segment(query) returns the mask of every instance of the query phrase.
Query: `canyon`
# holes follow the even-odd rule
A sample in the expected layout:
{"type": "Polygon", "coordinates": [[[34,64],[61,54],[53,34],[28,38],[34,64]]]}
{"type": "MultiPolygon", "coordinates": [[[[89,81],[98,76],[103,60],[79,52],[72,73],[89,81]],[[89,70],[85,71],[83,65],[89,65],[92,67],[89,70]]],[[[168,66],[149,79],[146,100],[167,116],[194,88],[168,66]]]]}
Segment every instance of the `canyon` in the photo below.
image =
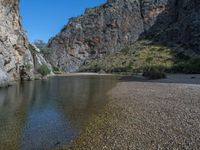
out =
{"type": "Polygon", "coordinates": [[[19,0],[0,0],[0,5],[1,9],[0,14],[0,84],[3,85],[9,81],[18,80],[25,78],[34,79],[38,69],[43,63],[51,68],[51,64],[55,68],[59,68],[66,72],[74,72],[79,71],[80,67],[84,65],[88,61],[98,58],[102,58],[106,55],[119,52],[122,49],[128,45],[132,45],[139,40],[149,40],[153,42],[165,44],[165,46],[171,47],[176,46],[178,50],[193,56],[199,56],[200,52],[200,2],[197,0],[184,0],[180,1],[176,0],[109,0],[100,6],[93,8],[86,9],[84,14],[78,17],[71,18],[67,24],[56,36],[51,38],[48,43],[48,48],[52,51],[47,55],[43,56],[37,48],[31,45],[22,27],[21,18],[19,12],[19,0]],[[25,70],[26,78],[20,73],[25,70]]]}
{"type": "Polygon", "coordinates": [[[109,0],[105,3],[94,8],[86,9],[84,14],[78,17],[71,18],[59,33],[50,39],[47,45],[40,40],[31,44],[22,26],[22,20],[19,9],[20,0],[0,0],[0,134],[0,149],[22,149],[26,150],[37,149],[100,149],[189,149],[199,149],[200,145],[199,139],[200,135],[199,125],[200,119],[200,43],[200,0],[109,0]],[[35,80],[44,79],[49,75],[58,74],[46,80],[35,80]],[[11,86],[12,82],[22,80],[22,82],[17,82],[11,86]],[[69,72],[85,72],[83,73],[68,73],[69,72]]]}

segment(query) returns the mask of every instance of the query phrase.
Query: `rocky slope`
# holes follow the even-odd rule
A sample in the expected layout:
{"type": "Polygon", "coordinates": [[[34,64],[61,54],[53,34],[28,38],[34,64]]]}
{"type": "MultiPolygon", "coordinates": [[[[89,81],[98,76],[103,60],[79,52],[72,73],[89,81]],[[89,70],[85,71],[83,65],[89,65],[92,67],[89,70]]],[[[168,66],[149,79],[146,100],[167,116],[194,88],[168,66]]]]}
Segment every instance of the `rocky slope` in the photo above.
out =
{"type": "Polygon", "coordinates": [[[29,49],[29,43],[27,38],[22,28],[20,15],[19,14],[19,0],[0,0],[0,86],[7,84],[9,81],[22,79],[20,78],[22,77],[21,73],[26,74],[26,78],[27,76],[31,79],[34,78],[34,60],[32,56],[31,52],[29,49]]]}
{"type": "Polygon", "coordinates": [[[118,51],[124,47],[133,43],[139,39],[147,38],[153,41],[163,42],[170,46],[179,44],[179,49],[190,50],[195,53],[200,53],[200,5],[198,0],[183,0],[181,1],[175,0],[109,0],[106,3],[101,5],[101,6],[86,10],[84,15],[75,18],[71,18],[66,26],[56,36],[49,40],[49,46],[53,51],[48,57],[51,64],[61,68],[66,71],[77,71],[82,64],[84,64],[85,60],[100,57],[103,55],[118,51]]]}

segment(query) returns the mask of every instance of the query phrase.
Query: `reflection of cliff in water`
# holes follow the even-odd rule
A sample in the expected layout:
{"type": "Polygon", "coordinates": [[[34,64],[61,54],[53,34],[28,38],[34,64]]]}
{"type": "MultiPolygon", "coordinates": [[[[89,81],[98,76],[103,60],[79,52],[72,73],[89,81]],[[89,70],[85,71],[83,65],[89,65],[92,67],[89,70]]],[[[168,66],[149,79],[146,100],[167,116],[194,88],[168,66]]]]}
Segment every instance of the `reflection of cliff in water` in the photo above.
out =
{"type": "MultiPolygon", "coordinates": [[[[54,88],[58,92],[54,92],[51,96],[57,99],[57,107],[63,107],[59,109],[61,109],[64,111],[67,118],[70,118],[71,122],[70,122],[73,126],[80,127],[85,123],[86,123],[89,116],[93,113],[97,113],[107,102],[107,97],[106,92],[114,86],[116,82],[117,81],[112,78],[114,77],[75,77],[77,78],[72,77],[66,78],[62,77],[57,79],[56,83],[51,84],[58,87],[54,88]],[[66,84],[65,87],[61,86],[62,84],[66,84]],[[62,95],[58,95],[58,93],[62,93],[62,95]],[[63,83],[63,80],[65,80],[65,83],[63,83]]],[[[53,83],[56,80],[52,80],[53,83]]]]}
{"type": "Polygon", "coordinates": [[[0,149],[4,148],[5,146],[10,148],[11,149],[15,149],[20,147],[21,135],[26,122],[26,119],[31,98],[33,95],[34,87],[32,83],[28,86],[24,87],[24,85],[17,84],[13,86],[6,89],[1,89],[0,92],[0,143],[0,149]]]}
{"type": "Polygon", "coordinates": [[[46,81],[42,81],[24,82],[5,89],[0,89],[0,148],[21,149],[34,149],[43,147],[50,148],[67,143],[75,137],[87,121],[92,113],[96,113],[107,103],[106,92],[117,82],[111,77],[93,77],[95,76],[88,77],[84,77],[53,77],[46,81]]]}

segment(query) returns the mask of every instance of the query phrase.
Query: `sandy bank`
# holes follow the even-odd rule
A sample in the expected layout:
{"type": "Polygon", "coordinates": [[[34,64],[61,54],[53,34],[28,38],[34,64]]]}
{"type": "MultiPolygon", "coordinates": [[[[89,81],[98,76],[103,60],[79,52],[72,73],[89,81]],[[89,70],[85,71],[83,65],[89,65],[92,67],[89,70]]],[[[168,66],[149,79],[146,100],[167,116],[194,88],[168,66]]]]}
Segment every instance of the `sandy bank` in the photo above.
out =
{"type": "MultiPolygon", "coordinates": [[[[104,73],[106,74],[102,73],[66,73],[62,74],[57,74],[52,76],[115,76],[115,75],[116,74],[110,74],[104,73]]],[[[117,76],[118,76],[120,75],[116,75],[117,76]]]]}

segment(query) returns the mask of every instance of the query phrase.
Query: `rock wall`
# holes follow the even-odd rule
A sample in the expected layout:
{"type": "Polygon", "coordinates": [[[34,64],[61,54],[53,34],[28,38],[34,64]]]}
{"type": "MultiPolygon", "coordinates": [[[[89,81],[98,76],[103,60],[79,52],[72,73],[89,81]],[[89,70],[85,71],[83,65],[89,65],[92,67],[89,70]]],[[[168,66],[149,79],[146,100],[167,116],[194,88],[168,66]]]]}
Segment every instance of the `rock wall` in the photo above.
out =
{"type": "Polygon", "coordinates": [[[189,53],[200,54],[200,1],[198,0],[185,0],[179,1],[177,0],[176,7],[176,19],[173,24],[172,24],[167,28],[164,31],[159,37],[158,40],[179,44],[185,51],[189,51],[189,53]]]}
{"type": "Polygon", "coordinates": [[[49,40],[49,47],[54,50],[48,57],[51,64],[61,68],[66,71],[72,72],[78,70],[80,65],[84,64],[85,60],[100,57],[105,54],[118,51],[125,46],[135,42],[139,38],[149,38],[152,40],[175,43],[184,44],[186,48],[192,48],[193,51],[199,52],[199,32],[200,27],[199,24],[199,0],[185,0],[181,1],[175,0],[108,0],[105,4],[91,9],[87,9],[83,15],[75,18],[71,18],[66,26],[56,36],[49,40]]]}
{"type": "Polygon", "coordinates": [[[19,13],[19,0],[0,0],[0,84],[2,84],[6,83],[5,81],[17,80],[20,79],[20,67],[25,65],[26,63],[30,63],[33,67],[33,62],[31,54],[29,50],[28,49],[28,41],[22,29],[21,20],[19,13]]]}
{"type": "Polygon", "coordinates": [[[66,26],[62,29],[60,33],[49,41],[49,47],[55,51],[49,57],[51,64],[55,65],[61,68],[66,71],[76,71],[79,67],[86,59],[90,58],[94,58],[103,54],[116,51],[122,48],[126,44],[133,42],[138,39],[139,35],[144,31],[143,22],[140,10],[140,5],[139,1],[133,0],[109,0],[108,2],[98,7],[86,10],[84,15],[75,18],[71,18],[66,26]]]}
{"type": "Polygon", "coordinates": [[[30,80],[34,79],[35,76],[38,77],[38,71],[37,73],[38,67],[39,69],[41,65],[46,65],[52,70],[50,64],[45,60],[43,56],[38,49],[34,46],[30,44],[22,28],[21,19],[19,12],[19,0],[0,0],[0,87],[7,85],[10,81],[23,79],[24,80],[30,80]]]}

